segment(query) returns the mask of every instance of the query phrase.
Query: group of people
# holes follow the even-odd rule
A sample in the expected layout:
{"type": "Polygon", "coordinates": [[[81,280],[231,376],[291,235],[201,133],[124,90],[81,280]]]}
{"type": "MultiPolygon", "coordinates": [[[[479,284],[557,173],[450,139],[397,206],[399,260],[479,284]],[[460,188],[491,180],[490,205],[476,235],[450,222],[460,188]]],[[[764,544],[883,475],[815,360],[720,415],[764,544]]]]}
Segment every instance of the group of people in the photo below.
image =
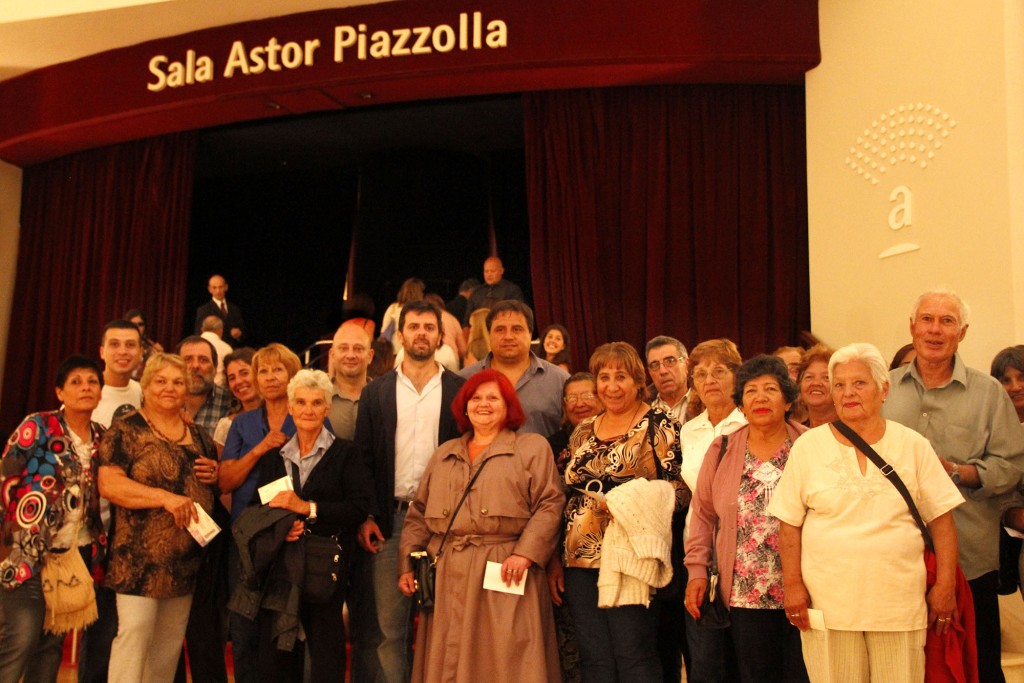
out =
{"type": "Polygon", "coordinates": [[[454,329],[418,281],[409,281],[380,330],[397,359],[370,377],[375,341],[362,320],[343,323],[333,336],[326,371],[304,368],[295,353],[280,344],[246,349],[241,311],[225,301],[226,281],[211,277],[209,310],[197,311],[197,326],[237,346],[224,355],[207,335],[186,336],[170,354],[159,349],[132,321],[113,321],[102,331],[100,359],[74,355],[61,364],[54,386],[60,410],[29,415],[12,435],[2,458],[5,557],[0,564],[0,681],[56,680],[65,635],[50,628],[53,599],[43,569],[66,553],[78,553],[95,582],[95,615],[85,618],[79,681],[184,681],[183,640],[194,680],[225,681],[224,647],[230,637],[236,681],[342,681],[441,681],[679,681],[684,667],[689,681],[924,681],[933,636],[966,680],[1001,681],[998,596],[1000,525],[1023,529],[1024,346],[1001,351],[988,374],[966,367],[956,351],[967,331],[969,308],[955,293],[938,289],[920,296],[911,313],[912,359],[891,369],[874,346],[858,342],[833,351],[821,345],[744,358],[730,339],[703,340],[690,351],[673,336],[657,335],[640,351],[624,341],[602,344],[590,354],[587,370],[569,375],[568,330],[551,324],[537,340],[533,312],[502,278],[500,260],[487,259],[482,286],[464,290],[454,329]],[[411,554],[425,551],[437,564],[433,606],[418,609],[411,554]],[[487,350],[453,340],[454,364],[436,356],[477,315],[487,350]],[[222,529],[210,540],[209,521],[222,529]]]}

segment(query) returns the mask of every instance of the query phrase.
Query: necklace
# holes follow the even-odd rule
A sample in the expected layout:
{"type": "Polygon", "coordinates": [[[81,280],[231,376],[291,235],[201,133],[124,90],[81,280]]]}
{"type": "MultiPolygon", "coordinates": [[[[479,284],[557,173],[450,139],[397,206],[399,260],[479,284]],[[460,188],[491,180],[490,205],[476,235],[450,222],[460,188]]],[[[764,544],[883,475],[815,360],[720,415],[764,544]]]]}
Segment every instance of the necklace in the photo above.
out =
{"type": "MultiPolygon", "coordinates": [[[[618,434],[613,436],[620,436],[626,433],[636,422],[637,416],[640,414],[644,407],[644,403],[642,400],[630,419],[630,420],[622,434],[618,434]]],[[[600,419],[601,423],[600,427],[603,428],[606,426],[606,422],[607,412],[601,414],[600,419]]]]}
{"type": "Polygon", "coordinates": [[[180,443],[187,437],[187,426],[183,420],[181,421],[182,433],[177,439],[173,439],[161,431],[149,417],[144,410],[140,411],[148,425],[160,438],[171,443],[180,443]]]}

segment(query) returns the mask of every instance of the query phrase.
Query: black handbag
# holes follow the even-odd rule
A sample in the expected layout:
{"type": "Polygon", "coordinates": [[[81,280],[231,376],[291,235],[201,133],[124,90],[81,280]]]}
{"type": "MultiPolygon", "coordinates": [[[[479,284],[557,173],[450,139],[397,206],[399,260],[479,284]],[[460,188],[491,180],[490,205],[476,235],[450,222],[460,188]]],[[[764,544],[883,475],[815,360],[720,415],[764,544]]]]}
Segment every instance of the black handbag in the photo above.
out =
{"type": "Polygon", "coordinates": [[[430,557],[428,552],[424,550],[410,553],[410,559],[413,571],[416,591],[415,596],[420,609],[429,610],[433,608],[434,604],[435,578],[435,570],[436,560],[430,557]]]}
{"type": "MultiPolygon", "coordinates": [[[[341,573],[342,547],[337,535],[324,536],[311,533],[308,527],[312,522],[307,520],[306,532],[302,537],[304,564],[305,564],[302,591],[303,602],[322,604],[329,601],[337,588],[341,573]]],[[[293,488],[297,494],[301,496],[302,488],[298,467],[292,464],[291,471],[293,488]]]]}
{"type": "Polygon", "coordinates": [[[336,590],[341,573],[342,548],[337,536],[324,536],[308,533],[302,537],[305,568],[302,593],[304,602],[324,604],[329,601],[336,590]]]}
{"type": "Polygon", "coordinates": [[[478,469],[469,482],[452,514],[435,556],[431,557],[427,550],[410,552],[409,556],[413,571],[415,587],[415,596],[420,609],[429,610],[433,608],[435,599],[436,566],[441,556],[446,541],[456,517],[473,485],[490,459],[483,461],[478,469]]]}
{"type": "MultiPolygon", "coordinates": [[[[718,534],[718,520],[716,519],[715,531],[712,537],[711,563],[708,569],[708,575],[707,586],[700,607],[700,617],[695,620],[699,626],[710,629],[723,629],[729,627],[730,621],[728,606],[724,604],[719,586],[720,575],[717,563],[717,554],[715,548],[715,540],[718,534]]],[[[728,442],[728,435],[723,435],[721,448],[718,455],[719,461],[726,450],[728,442]]]]}

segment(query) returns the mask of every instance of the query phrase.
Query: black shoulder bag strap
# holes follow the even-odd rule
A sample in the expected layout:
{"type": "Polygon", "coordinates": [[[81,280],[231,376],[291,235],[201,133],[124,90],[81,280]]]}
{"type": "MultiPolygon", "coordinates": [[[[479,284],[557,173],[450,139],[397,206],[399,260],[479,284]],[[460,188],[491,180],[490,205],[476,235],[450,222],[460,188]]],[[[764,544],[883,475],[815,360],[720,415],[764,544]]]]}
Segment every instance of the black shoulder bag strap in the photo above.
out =
{"type": "MultiPolygon", "coordinates": [[[[654,430],[654,421],[649,415],[647,416],[648,422],[647,435],[658,477],[662,478],[664,472],[664,468],[659,458],[655,447],[654,430]]],[[[723,435],[723,441],[722,450],[719,454],[719,460],[727,445],[728,435],[723,435]]]]}
{"type": "MultiPolygon", "coordinates": [[[[716,540],[718,535],[720,521],[716,515],[715,529],[712,537],[711,556],[711,564],[708,569],[709,575],[712,573],[718,574],[717,553],[715,549],[716,540]]],[[[720,465],[722,457],[728,448],[728,442],[729,436],[723,433],[721,447],[718,453],[718,464],[720,465]]]]}
{"type": "MultiPolygon", "coordinates": [[[[717,538],[719,521],[716,518],[716,523],[712,543],[711,564],[708,569],[709,573],[717,572],[717,562],[716,553],[714,549],[714,539],[717,538]]],[[[721,447],[718,453],[718,459],[719,465],[723,455],[727,449],[729,436],[728,434],[722,434],[721,438],[722,440],[721,447]]],[[[649,426],[648,434],[652,450],[654,450],[653,432],[649,426]]],[[[661,470],[661,465],[656,453],[654,453],[654,459],[659,471],[659,477],[661,470]]]]}
{"type": "Polygon", "coordinates": [[[457,515],[468,495],[472,487],[484,468],[491,458],[486,458],[480,465],[477,471],[470,480],[451,516],[449,523],[443,536],[437,552],[432,561],[432,565],[436,565],[442,553],[445,543],[453,525],[457,515]]]}
{"type": "Polygon", "coordinates": [[[926,547],[930,550],[934,550],[931,535],[920,514],[907,488],[893,467],[889,464],[859,435],[851,428],[842,421],[837,419],[831,424],[874,464],[898,491],[905,501],[915,522],[918,526],[924,538],[926,547]]]}

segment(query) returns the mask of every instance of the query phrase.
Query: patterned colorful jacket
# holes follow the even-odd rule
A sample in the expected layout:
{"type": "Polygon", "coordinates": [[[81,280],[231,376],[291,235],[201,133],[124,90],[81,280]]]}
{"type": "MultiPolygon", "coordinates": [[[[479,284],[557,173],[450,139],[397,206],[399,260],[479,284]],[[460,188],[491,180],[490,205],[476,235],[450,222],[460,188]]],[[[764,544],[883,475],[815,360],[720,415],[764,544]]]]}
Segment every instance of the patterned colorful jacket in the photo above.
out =
{"type": "MultiPolygon", "coordinates": [[[[96,484],[97,465],[95,457],[88,473],[83,471],[60,411],[29,414],[8,441],[0,462],[3,521],[2,542],[9,552],[0,564],[0,585],[7,589],[15,588],[38,573],[52,538],[63,525],[66,511],[84,504],[86,512],[84,521],[94,540],[91,550],[91,565],[94,578],[102,580],[102,566],[106,551],[107,539],[99,515],[99,496],[96,484]],[[73,494],[69,488],[77,484],[84,493],[83,500],[73,494]]],[[[98,447],[104,428],[94,421],[91,425],[94,448],[98,447]]]]}

